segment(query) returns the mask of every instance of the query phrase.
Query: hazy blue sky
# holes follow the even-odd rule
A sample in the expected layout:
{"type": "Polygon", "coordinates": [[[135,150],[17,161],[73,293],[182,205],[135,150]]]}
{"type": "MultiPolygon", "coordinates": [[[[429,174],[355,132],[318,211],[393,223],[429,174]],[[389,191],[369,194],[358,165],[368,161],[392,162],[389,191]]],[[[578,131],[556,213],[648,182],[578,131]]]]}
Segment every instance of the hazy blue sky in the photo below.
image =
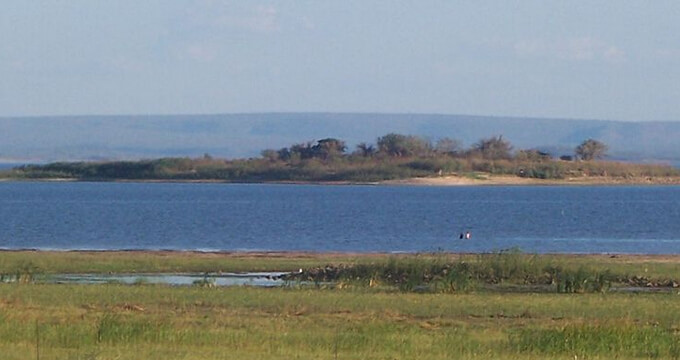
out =
{"type": "Polygon", "coordinates": [[[275,1],[71,0],[65,1],[7,0],[0,3],[0,116],[99,114],[148,114],[312,111],[335,112],[395,112],[529,116],[637,120],[680,120],[680,1],[372,1],[275,1]]]}

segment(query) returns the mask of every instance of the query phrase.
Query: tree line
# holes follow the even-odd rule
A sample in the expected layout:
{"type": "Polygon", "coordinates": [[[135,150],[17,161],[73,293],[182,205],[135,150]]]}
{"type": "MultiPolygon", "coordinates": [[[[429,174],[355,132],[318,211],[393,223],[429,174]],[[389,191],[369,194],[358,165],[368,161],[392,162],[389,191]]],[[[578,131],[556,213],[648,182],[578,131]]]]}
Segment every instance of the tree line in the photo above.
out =
{"type": "MultiPolygon", "coordinates": [[[[461,141],[445,137],[441,138],[434,142],[418,136],[391,133],[378,138],[375,145],[364,142],[358,144],[352,153],[347,153],[348,148],[345,141],[334,138],[327,138],[312,142],[299,143],[276,150],[268,149],[261,152],[263,158],[273,161],[291,161],[312,159],[333,160],[345,156],[352,158],[394,157],[399,158],[445,156],[475,158],[480,158],[490,160],[511,160],[516,157],[521,160],[538,161],[551,159],[551,155],[535,149],[525,149],[514,152],[512,144],[501,135],[481,139],[468,148],[463,148],[461,141]]],[[[593,139],[586,139],[574,149],[574,156],[568,155],[559,157],[564,160],[575,159],[587,161],[604,158],[608,149],[607,145],[600,141],[593,139]]]]}

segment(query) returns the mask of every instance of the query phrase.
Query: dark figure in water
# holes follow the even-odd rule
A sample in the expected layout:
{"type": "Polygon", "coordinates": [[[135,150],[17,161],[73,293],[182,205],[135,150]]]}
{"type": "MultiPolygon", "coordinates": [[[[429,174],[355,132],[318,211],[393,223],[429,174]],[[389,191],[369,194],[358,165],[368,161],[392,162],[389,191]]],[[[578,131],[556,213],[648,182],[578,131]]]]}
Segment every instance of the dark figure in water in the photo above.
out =
{"type": "Polygon", "coordinates": [[[459,236],[459,239],[464,239],[464,233],[461,232],[459,236]]]}

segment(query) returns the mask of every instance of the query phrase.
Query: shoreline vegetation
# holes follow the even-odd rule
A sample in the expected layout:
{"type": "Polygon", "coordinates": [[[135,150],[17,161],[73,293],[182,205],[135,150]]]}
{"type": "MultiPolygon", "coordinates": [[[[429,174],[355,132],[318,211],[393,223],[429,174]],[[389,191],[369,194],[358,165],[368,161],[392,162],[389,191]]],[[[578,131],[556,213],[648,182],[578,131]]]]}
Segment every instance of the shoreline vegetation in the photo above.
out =
{"type": "Polygon", "coordinates": [[[436,142],[410,135],[388,134],[377,139],[376,144],[361,143],[350,153],[342,140],[331,138],[296,144],[284,148],[263,150],[260,157],[245,159],[218,159],[207,154],[199,158],[163,158],[150,160],[87,162],[60,162],[41,165],[24,165],[0,172],[0,180],[60,181],[102,181],[267,183],[303,184],[375,184],[408,185],[585,185],[680,184],[680,170],[668,165],[627,163],[601,160],[606,156],[607,145],[590,138],[575,148],[572,155],[548,154],[535,149],[514,150],[512,144],[500,136],[482,139],[468,148],[463,148],[460,141],[443,137],[436,142]]]}
{"type": "Polygon", "coordinates": [[[488,253],[464,253],[442,252],[412,253],[363,253],[341,252],[281,251],[242,252],[238,251],[144,250],[22,250],[0,250],[0,274],[9,275],[24,272],[34,274],[102,274],[133,273],[148,274],[199,273],[291,272],[290,280],[300,280],[329,283],[338,281],[357,280],[357,284],[381,282],[390,279],[399,282],[395,274],[399,272],[405,272],[404,276],[411,277],[411,271],[416,272],[416,286],[425,285],[437,276],[463,272],[470,278],[493,284],[516,281],[515,285],[537,285],[531,282],[554,284],[555,279],[549,279],[557,270],[571,272],[579,270],[607,273],[608,281],[628,285],[641,282],[641,286],[651,287],[668,286],[680,288],[680,254],[664,255],[632,254],[526,254],[517,249],[511,249],[488,253]],[[471,269],[479,265],[487,267],[474,275],[471,269]]]}
{"type": "Polygon", "coordinates": [[[416,254],[289,253],[207,253],[166,251],[0,251],[0,273],[18,277],[13,281],[0,283],[0,352],[5,360],[66,358],[83,359],[299,359],[587,359],[679,358],[678,329],[680,322],[677,275],[680,269],[680,255],[533,255],[511,250],[490,254],[427,253],[416,254]],[[40,274],[91,272],[133,273],[146,272],[283,270],[292,271],[302,268],[301,281],[290,279],[288,287],[260,288],[250,286],[214,287],[207,281],[188,286],[171,286],[139,282],[129,286],[118,283],[89,285],[41,283],[40,274]]]}

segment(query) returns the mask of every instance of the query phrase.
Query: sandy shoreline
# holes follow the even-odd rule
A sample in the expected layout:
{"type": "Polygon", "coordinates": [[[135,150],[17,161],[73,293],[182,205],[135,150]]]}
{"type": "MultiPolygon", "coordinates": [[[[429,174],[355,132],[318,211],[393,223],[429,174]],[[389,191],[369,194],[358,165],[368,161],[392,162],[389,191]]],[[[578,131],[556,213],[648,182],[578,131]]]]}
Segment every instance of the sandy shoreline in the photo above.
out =
{"type": "Polygon", "coordinates": [[[626,178],[620,177],[595,176],[585,177],[576,177],[561,179],[548,179],[524,178],[516,176],[498,175],[481,175],[477,178],[473,178],[464,176],[450,175],[444,176],[383,181],[379,184],[395,185],[412,185],[435,186],[482,186],[486,185],[497,186],[501,186],[516,185],[520,186],[537,185],[628,185],[680,185],[680,177],[657,177],[653,178],[645,177],[630,177],[626,178]]]}
{"type": "Polygon", "coordinates": [[[622,177],[600,176],[584,176],[559,179],[548,179],[528,178],[511,175],[494,175],[486,173],[478,173],[473,176],[453,174],[440,176],[424,177],[367,182],[345,181],[273,181],[251,182],[234,182],[212,179],[122,179],[86,180],[70,178],[28,179],[0,178],[0,182],[50,182],[54,183],[85,182],[141,183],[193,183],[232,184],[268,184],[309,185],[369,185],[373,186],[390,185],[423,186],[545,186],[576,186],[580,185],[589,186],[643,185],[680,185],[680,177],[644,177],[636,176],[622,177]]]}

